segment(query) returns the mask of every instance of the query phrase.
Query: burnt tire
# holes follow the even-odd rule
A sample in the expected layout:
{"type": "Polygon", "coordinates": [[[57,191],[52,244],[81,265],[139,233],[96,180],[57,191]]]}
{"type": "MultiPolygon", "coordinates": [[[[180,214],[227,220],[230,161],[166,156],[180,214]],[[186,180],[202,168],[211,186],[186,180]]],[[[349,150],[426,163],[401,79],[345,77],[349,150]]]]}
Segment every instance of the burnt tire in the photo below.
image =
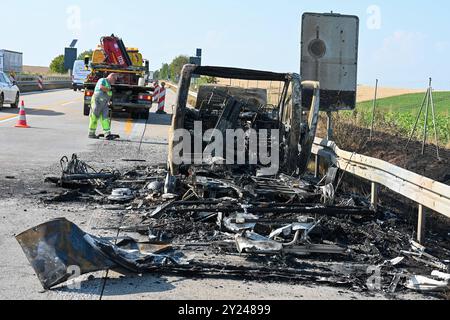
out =
{"type": "Polygon", "coordinates": [[[83,112],[84,116],[89,116],[90,114],[90,105],[86,104],[84,104],[83,112]]]}
{"type": "Polygon", "coordinates": [[[19,104],[20,96],[18,92],[16,95],[16,97],[15,102],[11,104],[11,108],[18,108],[19,104]]]}

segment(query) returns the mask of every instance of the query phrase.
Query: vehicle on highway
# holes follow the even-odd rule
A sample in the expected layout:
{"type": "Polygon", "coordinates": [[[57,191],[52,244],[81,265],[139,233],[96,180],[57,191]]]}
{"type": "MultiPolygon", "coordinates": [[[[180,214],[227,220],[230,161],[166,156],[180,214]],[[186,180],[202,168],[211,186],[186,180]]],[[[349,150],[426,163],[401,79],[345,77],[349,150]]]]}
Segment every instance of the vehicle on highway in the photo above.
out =
{"type": "Polygon", "coordinates": [[[73,69],[72,82],[73,90],[76,91],[80,90],[84,88],[84,86],[85,82],[91,72],[90,68],[85,66],[85,64],[84,60],[76,60],[74,63],[73,69]]]}
{"type": "Polygon", "coordinates": [[[10,73],[10,72],[21,73],[23,70],[23,53],[8,50],[0,49],[0,70],[1,72],[10,73]]]}
{"type": "Polygon", "coordinates": [[[101,38],[101,45],[93,51],[92,61],[85,60],[85,66],[90,65],[91,71],[85,83],[84,115],[88,116],[90,112],[91,99],[94,93],[95,86],[99,79],[105,78],[112,73],[118,74],[118,80],[116,84],[112,85],[113,93],[112,103],[110,107],[113,112],[126,112],[130,114],[132,118],[138,119],[139,118],[148,119],[153,100],[153,88],[146,86],[149,73],[149,65],[137,48],[126,48],[121,39],[113,35],[101,38]]]}
{"type": "Polygon", "coordinates": [[[0,72],[0,108],[2,108],[4,104],[9,104],[13,108],[17,108],[19,104],[20,96],[20,91],[15,81],[11,81],[11,80],[8,75],[7,76],[4,72],[0,72]]]}
{"type": "MultiPolygon", "coordinates": [[[[270,149],[275,141],[268,135],[268,130],[279,130],[279,155],[281,171],[290,175],[295,171],[302,175],[306,170],[310,158],[319,118],[320,90],[318,82],[310,81],[301,81],[300,75],[295,73],[278,73],[255,70],[210,66],[199,66],[188,64],[183,67],[173,116],[173,120],[170,132],[168,165],[172,176],[191,170],[190,164],[195,163],[195,152],[187,152],[183,155],[182,164],[178,160],[180,142],[175,136],[175,132],[195,132],[195,123],[202,123],[202,132],[215,129],[223,133],[224,148],[222,155],[228,154],[226,147],[228,129],[245,131],[249,129],[258,131],[258,141],[270,141],[270,149]],[[188,104],[190,85],[194,76],[214,77],[229,80],[237,80],[246,82],[274,82],[279,84],[280,92],[277,96],[275,105],[269,102],[269,96],[270,92],[266,89],[214,84],[200,86],[195,103],[188,104]],[[308,92],[311,98],[304,102],[307,107],[302,106],[303,99],[308,92]]],[[[251,139],[246,139],[244,148],[246,163],[239,167],[246,172],[250,172],[251,146],[251,139]]],[[[209,143],[204,143],[203,153],[213,145],[215,138],[208,138],[209,143]]]]}

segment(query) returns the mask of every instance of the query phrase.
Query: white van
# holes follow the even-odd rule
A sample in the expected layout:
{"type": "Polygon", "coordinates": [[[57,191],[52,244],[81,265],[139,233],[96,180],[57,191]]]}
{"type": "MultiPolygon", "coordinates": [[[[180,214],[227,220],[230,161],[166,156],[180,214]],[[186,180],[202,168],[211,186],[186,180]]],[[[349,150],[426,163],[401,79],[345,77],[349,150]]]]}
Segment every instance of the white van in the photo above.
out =
{"type": "Polygon", "coordinates": [[[75,60],[73,68],[72,83],[74,91],[80,90],[84,88],[84,84],[88,76],[91,72],[90,70],[86,70],[85,64],[83,60],[75,60]]]}

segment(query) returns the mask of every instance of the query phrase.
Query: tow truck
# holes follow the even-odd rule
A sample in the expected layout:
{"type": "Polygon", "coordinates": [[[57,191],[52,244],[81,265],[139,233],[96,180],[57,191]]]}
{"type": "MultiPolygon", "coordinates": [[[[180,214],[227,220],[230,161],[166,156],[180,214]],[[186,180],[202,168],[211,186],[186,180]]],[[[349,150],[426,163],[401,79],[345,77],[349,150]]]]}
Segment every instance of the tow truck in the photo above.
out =
{"type": "Polygon", "coordinates": [[[115,73],[119,75],[117,83],[112,86],[113,92],[112,103],[110,107],[112,112],[128,112],[133,119],[148,119],[153,100],[153,95],[154,89],[148,86],[149,64],[148,60],[144,60],[138,48],[126,48],[122,40],[114,35],[100,38],[100,44],[94,51],[92,57],[92,61],[86,56],[84,63],[91,71],[84,85],[85,92],[84,101],[84,115],[88,116],[90,112],[91,101],[97,81],[101,78],[107,77],[111,73],[115,73]]]}

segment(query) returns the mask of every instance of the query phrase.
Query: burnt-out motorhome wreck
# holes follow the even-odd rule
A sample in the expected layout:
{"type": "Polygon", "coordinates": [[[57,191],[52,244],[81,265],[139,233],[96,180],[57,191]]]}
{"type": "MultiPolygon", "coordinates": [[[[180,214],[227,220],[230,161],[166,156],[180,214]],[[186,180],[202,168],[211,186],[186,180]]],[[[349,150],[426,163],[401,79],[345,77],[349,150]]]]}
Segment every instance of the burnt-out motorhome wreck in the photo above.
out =
{"type": "Polygon", "coordinates": [[[116,242],[86,233],[64,218],[51,221],[20,234],[17,238],[44,288],[49,289],[65,282],[72,276],[71,266],[78,266],[81,274],[110,269],[115,271],[194,277],[232,278],[265,281],[281,281],[296,284],[326,284],[365,292],[373,290],[391,294],[409,289],[421,291],[441,292],[448,289],[448,249],[439,237],[423,246],[413,241],[413,228],[402,216],[387,208],[373,208],[366,197],[346,192],[341,185],[342,173],[331,165],[324,179],[316,178],[307,171],[321,107],[321,94],[319,82],[301,81],[298,74],[286,74],[228,68],[186,65],[181,75],[173,117],[167,166],[139,166],[122,173],[112,170],[98,172],[76,157],[63,160],[62,175],[49,180],[67,189],[64,194],[42,199],[47,202],[72,201],[90,201],[123,212],[123,224],[113,227],[120,232],[120,239],[116,242]],[[259,81],[277,81],[283,84],[278,103],[269,105],[265,89],[241,88],[213,84],[200,87],[195,105],[188,105],[188,97],[193,75],[259,81]],[[228,129],[242,134],[227,134],[228,129]]]}

